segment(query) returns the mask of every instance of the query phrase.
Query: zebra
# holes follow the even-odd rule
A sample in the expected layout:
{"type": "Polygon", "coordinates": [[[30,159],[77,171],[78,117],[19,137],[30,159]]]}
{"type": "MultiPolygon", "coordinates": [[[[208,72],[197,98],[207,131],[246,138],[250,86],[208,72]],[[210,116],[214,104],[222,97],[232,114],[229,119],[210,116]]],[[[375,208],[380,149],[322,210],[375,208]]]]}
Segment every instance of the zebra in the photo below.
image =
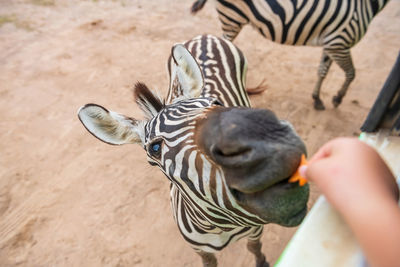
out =
{"type": "MultiPolygon", "coordinates": [[[[364,36],[371,21],[386,4],[389,0],[340,0],[334,1],[326,0],[221,0],[216,0],[216,6],[224,37],[232,42],[239,33],[244,25],[249,24],[259,31],[262,36],[277,43],[289,45],[322,46],[323,50],[318,70],[318,79],[312,94],[315,110],[324,110],[325,106],[320,97],[320,91],[322,83],[328,72],[332,62],[336,62],[345,74],[345,80],[341,88],[332,99],[334,107],[338,107],[346,93],[350,84],[355,79],[355,71],[350,53],[350,49],[364,36]]],[[[202,8],[207,0],[197,0],[192,6],[191,12],[194,14],[202,8]]]]}
{"type": "Polygon", "coordinates": [[[301,186],[297,183],[289,183],[288,179],[299,167],[301,155],[306,153],[305,145],[289,122],[278,119],[271,110],[250,108],[250,102],[245,89],[247,62],[242,52],[230,41],[210,35],[200,35],[182,44],[173,45],[168,62],[168,70],[170,79],[167,97],[163,100],[143,83],[139,82],[134,87],[134,98],[144,114],[144,119],[140,120],[119,114],[96,104],[87,104],[79,109],[78,116],[85,128],[98,139],[112,145],[118,145],[134,143],[142,146],[146,152],[148,162],[160,169],[170,181],[170,198],[174,219],[183,237],[201,257],[204,266],[217,266],[217,260],[214,254],[233,242],[246,237],[248,250],[255,255],[256,267],[269,266],[264,255],[261,251],[261,238],[264,224],[273,223],[288,227],[299,225],[306,213],[309,190],[308,186],[301,186]]]}

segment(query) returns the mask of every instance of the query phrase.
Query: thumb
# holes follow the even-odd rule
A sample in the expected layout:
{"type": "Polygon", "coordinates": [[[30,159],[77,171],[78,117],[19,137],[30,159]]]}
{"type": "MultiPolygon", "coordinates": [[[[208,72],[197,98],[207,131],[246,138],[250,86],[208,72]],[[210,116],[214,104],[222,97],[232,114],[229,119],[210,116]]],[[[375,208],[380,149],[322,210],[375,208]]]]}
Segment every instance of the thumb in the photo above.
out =
{"type": "Polygon", "coordinates": [[[299,172],[299,173],[302,177],[307,178],[306,176],[307,168],[308,170],[308,165],[302,165],[301,167],[300,165],[299,172]]]}
{"type": "Polygon", "coordinates": [[[326,176],[329,176],[329,173],[331,169],[329,165],[329,161],[325,160],[326,159],[321,159],[310,164],[302,166],[299,168],[299,172],[301,176],[306,178],[307,180],[315,182],[317,185],[324,181],[326,176]]]}

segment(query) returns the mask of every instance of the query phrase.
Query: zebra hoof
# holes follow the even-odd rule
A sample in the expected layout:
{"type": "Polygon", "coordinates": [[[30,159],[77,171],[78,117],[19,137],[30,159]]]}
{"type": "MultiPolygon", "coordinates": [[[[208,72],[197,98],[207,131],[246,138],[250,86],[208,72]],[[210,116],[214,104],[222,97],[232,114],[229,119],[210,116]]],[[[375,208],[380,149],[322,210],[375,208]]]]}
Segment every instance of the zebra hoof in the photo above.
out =
{"type": "Polygon", "coordinates": [[[325,110],[325,107],[322,101],[318,98],[319,99],[314,99],[314,109],[317,110],[325,110]]]}
{"type": "Polygon", "coordinates": [[[333,106],[336,108],[341,104],[342,100],[342,96],[339,96],[337,95],[333,97],[332,100],[333,106]]]}
{"type": "Polygon", "coordinates": [[[265,261],[261,263],[257,263],[256,266],[257,267],[270,267],[269,263],[265,261]]]}
{"type": "Polygon", "coordinates": [[[266,258],[264,254],[262,254],[260,258],[259,256],[256,260],[256,267],[268,267],[270,266],[268,262],[267,263],[266,258]]]}

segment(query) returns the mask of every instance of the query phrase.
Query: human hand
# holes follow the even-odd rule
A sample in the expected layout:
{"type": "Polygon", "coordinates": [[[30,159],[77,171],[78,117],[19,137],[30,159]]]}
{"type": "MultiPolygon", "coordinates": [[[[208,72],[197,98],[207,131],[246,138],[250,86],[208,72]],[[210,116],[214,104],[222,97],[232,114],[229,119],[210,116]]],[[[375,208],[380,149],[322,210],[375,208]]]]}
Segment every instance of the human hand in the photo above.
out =
{"type": "Polygon", "coordinates": [[[355,138],[337,138],[327,143],[319,149],[317,153],[309,160],[308,165],[300,169],[301,174],[309,180],[314,182],[326,197],[330,203],[336,207],[340,212],[346,214],[360,208],[378,204],[377,200],[388,201],[397,200],[399,196],[398,188],[392,173],[377,152],[371,147],[355,138]]]}
{"type": "Polygon", "coordinates": [[[336,208],[350,227],[361,246],[370,266],[398,266],[398,254],[400,250],[400,210],[398,206],[399,191],[393,175],[379,154],[370,146],[354,138],[339,138],[326,143],[310,160],[307,166],[300,167],[301,175],[314,182],[326,197],[329,202],[336,208]]]}

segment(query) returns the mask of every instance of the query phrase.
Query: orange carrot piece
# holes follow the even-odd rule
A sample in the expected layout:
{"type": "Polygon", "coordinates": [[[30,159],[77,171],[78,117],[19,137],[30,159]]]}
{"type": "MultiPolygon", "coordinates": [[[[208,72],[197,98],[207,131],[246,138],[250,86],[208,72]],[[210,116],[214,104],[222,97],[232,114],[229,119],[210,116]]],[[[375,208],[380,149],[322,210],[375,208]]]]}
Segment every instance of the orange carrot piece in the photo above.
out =
{"type": "Polygon", "coordinates": [[[307,161],[304,154],[302,154],[301,159],[300,165],[299,166],[297,170],[293,175],[288,181],[290,182],[288,183],[293,183],[298,181],[300,186],[304,186],[307,182],[307,180],[306,178],[301,176],[299,172],[299,168],[302,166],[307,164],[307,161]]]}

